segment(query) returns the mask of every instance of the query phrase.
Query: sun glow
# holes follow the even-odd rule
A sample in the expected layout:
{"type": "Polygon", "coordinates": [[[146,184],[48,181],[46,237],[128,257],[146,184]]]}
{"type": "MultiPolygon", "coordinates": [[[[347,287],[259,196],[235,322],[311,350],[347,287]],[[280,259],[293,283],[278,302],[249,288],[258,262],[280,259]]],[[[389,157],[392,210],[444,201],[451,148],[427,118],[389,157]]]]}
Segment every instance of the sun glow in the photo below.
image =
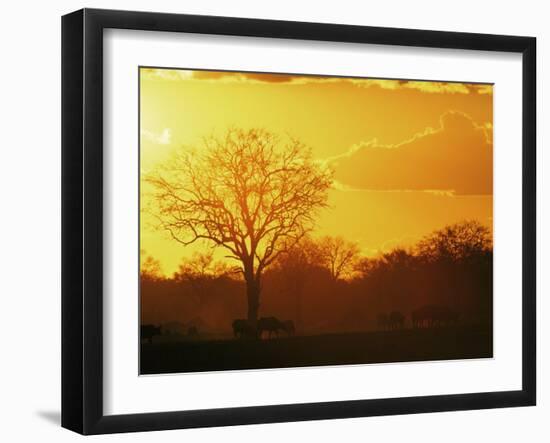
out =
{"type": "MultiPolygon", "coordinates": [[[[409,247],[429,233],[446,225],[473,218],[491,229],[493,210],[492,179],[492,85],[326,77],[142,68],[140,79],[141,249],[158,261],[163,272],[169,275],[176,271],[183,257],[212,250],[212,245],[202,240],[185,246],[175,241],[167,230],[158,229],[158,220],[148,209],[152,205],[151,186],[145,176],[167,162],[173,153],[203,149],[206,137],[222,137],[229,128],[261,128],[282,137],[294,138],[310,148],[314,163],[330,167],[334,174],[326,206],[319,209],[310,235],[315,238],[333,236],[355,241],[364,255],[377,255],[398,246],[409,247]]],[[[230,261],[219,247],[214,253],[220,261],[230,261]]]]}

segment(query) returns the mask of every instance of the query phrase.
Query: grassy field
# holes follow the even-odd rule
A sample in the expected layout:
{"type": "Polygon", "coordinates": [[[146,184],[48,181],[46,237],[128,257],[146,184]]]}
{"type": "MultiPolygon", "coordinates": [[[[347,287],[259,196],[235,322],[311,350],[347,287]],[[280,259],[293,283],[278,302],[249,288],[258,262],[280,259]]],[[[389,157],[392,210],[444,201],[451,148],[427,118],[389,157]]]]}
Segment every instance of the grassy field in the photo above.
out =
{"type": "Polygon", "coordinates": [[[141,374],[150,374],[251,369],[375,363],[481,358],[491,358],[493,353],[492,336],[490,331],[474,328],[436,328],[430,329],[373,332],[287,337],[259,340],[245,340],[181,341],[145,343],[141,344],[141,374]]]}

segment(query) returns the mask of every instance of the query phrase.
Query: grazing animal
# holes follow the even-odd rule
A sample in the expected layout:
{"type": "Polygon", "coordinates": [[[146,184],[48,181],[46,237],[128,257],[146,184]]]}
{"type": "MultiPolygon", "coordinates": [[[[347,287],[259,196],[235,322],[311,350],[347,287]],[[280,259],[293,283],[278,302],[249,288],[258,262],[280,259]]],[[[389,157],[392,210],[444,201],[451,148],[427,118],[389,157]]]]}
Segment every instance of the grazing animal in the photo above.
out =
{"type": "Polygon", "coordinates": [[[427,305],[419,308],[411,313],[411,317],[412,323],[414,328],[430,328],[435,326],[435,319],[437,316],[438,307],[435,305],[427,305]]]}
{"type": "Polygon", "coordinates": [[[423,327],[423,319],[422,310],[418,309],[411,312],[411,320],[412,326],[415,330],[416,329],[423,327]]]}
{"type": "Polygon", "coordinates": [[[447,306],[435,305],[426,305],[412,312],[411,317],[412,323],[414,328],[422,328],[445,327],[455,325],[458,323],[459,315],[457,312],[447,306]]]}
{"type": "Polygon", "coordinates": [[[162,331],[164,335],[184,335],[186,332],[186,328],[184,324],[178,321],[169,321],[171,322],[164,323],[162,326],[162,331]]]}
{"type": "Polygon", "coordinates": [[[281,323],[282,329],[288,336],[292,336],[295,335],[295,325],[293,321],[291,320],[286,320],[281,323]]]}
{"type": "Polygon", "coordinates": [[[246,319],[235,319],[232,324],[233,333],[235,338],[241,338],[254,337],[255,333],[254,329],[246,319]]]}
{"type": "Polygon", "coordinates": [[[379,313],[377,317],[377,326],[379,330],[385,330],[389,329],[389,319],[387,314],[385,313],[379,313]]]}
{"type": "Polygon", "coordinates": [[[194,337],[198,336],[198,330],[196,326],[192,326],[188,328],[187,332],[187,336],[190,337],[194,337]]]}
{"type": "Polygon", "coordinates": [[[399,311],[394,310],[389,314],[388,319],[388,327],[390,330],[394,330],[403,329],[404,327],[405,320],[405,316],[399,311]]]}
{"type": "Polygon", "coordinates": [[[144,340],[148,340],[149,343],[152,344],[152,340],[154,336],[159,335],[161,335],[161,328],[162,327],[149,324],[145,325],[141,325],[140,331],[141,339],[144,340]]]}
{"type": "Polygon", "coordinates": [[[261,338],[264,332],[268,332],[268,338],[271,338],[274,333],[278,338],[279,331],[284,329],[282,322],[275,317],[263,317],[258,320],[257,327],[258,337],[261,338]]]}
{"type": "Polygon", "coordinates": [[[455,325],[458,323],[459,315],[456,311],[447,306],[441,306],[436,313],[437,314],[435,320],[437,326],[443,327],[447,327],[455,325]]]}

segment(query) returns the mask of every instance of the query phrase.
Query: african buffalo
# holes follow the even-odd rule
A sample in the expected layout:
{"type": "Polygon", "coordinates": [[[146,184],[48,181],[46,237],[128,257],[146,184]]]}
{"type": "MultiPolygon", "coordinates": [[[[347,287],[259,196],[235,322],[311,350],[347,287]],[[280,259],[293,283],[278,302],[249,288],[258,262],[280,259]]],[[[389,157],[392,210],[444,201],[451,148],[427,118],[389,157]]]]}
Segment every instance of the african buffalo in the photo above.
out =
{"type": "Polygon", "coordinates": [[[292,336],[295,335],[295,325],[293,321],[291,320],[286,320],[281,323],[282,329],[288,336],[292,336]]]}
{"type": "Polygon", "coordinates": [[[161,335],[161,328],[162,327],[149,324],[145,325],[141,325],[140,331],[141,339],[144,340],[148,340],[148,342],[152,344],[152,340],[154,336],[159,335],[161,335]]]}
{"type": "Polygon", "coordinates": [[[388,327],[390,330],[394,330],[403,329],[404,327],[405,320],[405,316],[399,311],[394,310],[389,314],[388,319],[388,327]]]}
{"type": "Polygon", "coordinates": [[[255,336],[255,331],[251,324],[245,319],[235,319],[232,323],[232,327],[235,338],[249,338],[255,336]]]}
{"type": "Polygon", "coordinates": [[[389,327],[389,319],[387,314],[385,313],[379,313],[377,317],[377,326],[379,330],[387,330],[389,327]]]}
{"type": "Polygon", "coordinates": [[[434,305],[426,305],[412,312],[411,317],[412,323],[414,328],[426,328],[450,326],[457,324],[459,318],[459,314],[448,306],[434,305]]]}
{"type": "Polygon", "coordinates": [[[285,330],[282,322],[275,317],[263,317],[258,320],[257,327],[258,337],[261,338],[264,332],[268,332],[268,338],[271,338],[274,333],[278,337],[280,330],[284,331],[285,330]]]}

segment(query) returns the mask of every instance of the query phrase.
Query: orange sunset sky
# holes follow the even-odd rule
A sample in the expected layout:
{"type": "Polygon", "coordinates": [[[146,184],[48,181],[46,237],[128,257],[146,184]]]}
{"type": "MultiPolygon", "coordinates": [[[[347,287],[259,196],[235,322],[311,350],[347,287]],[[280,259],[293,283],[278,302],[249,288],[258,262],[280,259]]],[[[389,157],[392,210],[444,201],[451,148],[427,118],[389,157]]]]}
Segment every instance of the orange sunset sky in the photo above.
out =
{"type": "MultiPolygon", "coordinates": [[[[334,182],[329,194],[329,206],[319,213],[313,236],[340,236],[358,243],[364,255],[373,256],[399,246],[411,246],[423,236],[438,228],[466,219],[476,219],[487,226],[492,227],[493,189],[493,89],[491,85],[268,74],[140,68],[140,120],[141,208],[146,207],[149,196],[143,177],[169,158],[172,150],[201,145],[202,136],[222,135],[228,127],[252,128],[260,127],[276,133],[295,136],[311,147],[315,159],[330,165],[334,172],[334,182]]],[[[199,243],[185,247],[169,238],[167,233],[156,230],[154,218],[142,209],[140,240],[142,250],[160,261],[163,272],[169,275],[176,270],[180,259],[209,246],[199,243]]]]}

